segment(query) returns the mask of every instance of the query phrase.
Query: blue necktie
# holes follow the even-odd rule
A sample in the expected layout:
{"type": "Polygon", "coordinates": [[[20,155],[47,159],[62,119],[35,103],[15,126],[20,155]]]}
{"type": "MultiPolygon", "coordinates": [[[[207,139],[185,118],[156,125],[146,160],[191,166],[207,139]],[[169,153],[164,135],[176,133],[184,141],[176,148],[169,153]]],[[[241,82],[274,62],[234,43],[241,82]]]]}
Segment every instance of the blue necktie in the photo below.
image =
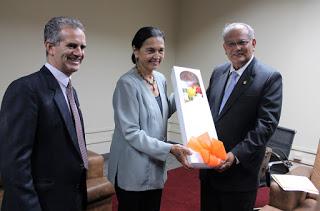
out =
{"type": "Polygon", "coordinates": [[[219,115],[222,110],[232,91],[237,82],[237,79],[239,75],[238,74],[236,71],[233,71],[230,76],[229,79],[229,83],[228,83],[224,93],[224,95],[220,106],[219,113],[219,115]]]}

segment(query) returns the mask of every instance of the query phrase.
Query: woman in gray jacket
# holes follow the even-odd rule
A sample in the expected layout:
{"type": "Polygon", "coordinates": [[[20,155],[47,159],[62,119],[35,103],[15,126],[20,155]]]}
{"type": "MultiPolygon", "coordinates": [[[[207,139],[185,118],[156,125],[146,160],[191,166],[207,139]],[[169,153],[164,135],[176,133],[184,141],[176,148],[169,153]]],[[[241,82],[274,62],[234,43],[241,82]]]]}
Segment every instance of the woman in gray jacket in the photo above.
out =
{"type": "Polygon", "coordinates": [[[108,178],[115,186],[118,202],[118,211],[156,211],[160,210],[162,190],[167,176],[165,166],[165,162],[170,152],[185,167],[190,168],[187,157],[191,152],[185,147],[181,145],[167,143],[167,123],[168,119],[175,110],[175,104],[172,95],[168,98],[166,87],[166,80],[163,74],[156,71],[160,64],[164,56],[165,49],[164,40],[164,33],[157,28],[153,27],[142,27],[135,35],[132,41],[133,54],[132,55],[132,60],[135,66],[121,77],[118,81],[113,96],[113,101],[115,128],[111,144],[108,174],[108,178]]]}

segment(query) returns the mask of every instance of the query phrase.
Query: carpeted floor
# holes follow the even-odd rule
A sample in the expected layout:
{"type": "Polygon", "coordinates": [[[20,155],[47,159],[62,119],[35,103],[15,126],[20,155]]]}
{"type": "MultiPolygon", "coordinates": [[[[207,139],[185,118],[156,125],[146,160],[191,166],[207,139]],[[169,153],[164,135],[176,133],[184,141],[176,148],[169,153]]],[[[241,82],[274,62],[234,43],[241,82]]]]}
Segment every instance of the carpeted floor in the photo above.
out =
{"type": "MultiPolygon", "coordinates": [[[[181,167],[174,169],[168,171],[168,178],[163,191],[161,207],[161,211],[196,211],[200,210],[200,194],[199,196],[200,189],[198,175],[198,169],[191,170],[187,170],[181,167]]],[[[115,195],[113,198],[113,211],[117,211],[117,201],[115,195]]]]}
{"type": "Polygon", "coordinates": [[[198,177],[198,169],[187,170],[181,167],[176,169],[168,171],[168,179],[164,189],[162,198],[161,211],[196,211],[200,210],[200,185],[198,177]]]}
{"type": "MultiPolygon", "coordinates": [[[[163,191],[161,207],[161,211],[200,211],[200,184],[198,176],[199,169],[187,170],[183,168],[180,165],[173,156],[169,156],[167,162],[168,174],[168,178],[163,191]]],[[[258,189],[257,198],[255,206],[256,208],[261,207],[269,203],[269,187],[262,187],[258,189]]],[[[113,198],[113,211],[117,211],[117,200],[115,195],[113,198]]],[[[105,169],[107,169],[107,165],[108,155],[105,155],[105,169]]]]}
{"type": "MultiPolygon", "coordinates": [[[[180,167],[168,171],[168,179],[166,183],[163,191],[161,207],[161,211],[200,211],[200,185],[198,177],[198,169],[188,170],[180,167]]],[[[256,207],[261,207],[267,204],[269,199],[269,188],[263,187],[264,188],[259,188],[257,196],[256,207]]],[[[117,211],[117,201],[114,195],[113,202],[113,211],[117,211]]]]}

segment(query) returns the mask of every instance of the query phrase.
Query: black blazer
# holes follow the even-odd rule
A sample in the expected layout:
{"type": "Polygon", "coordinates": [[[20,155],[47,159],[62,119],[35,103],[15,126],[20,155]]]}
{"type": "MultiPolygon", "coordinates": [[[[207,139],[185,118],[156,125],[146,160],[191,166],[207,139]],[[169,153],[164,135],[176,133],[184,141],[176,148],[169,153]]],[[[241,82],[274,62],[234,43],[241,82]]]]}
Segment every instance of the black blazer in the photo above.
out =
{"type": "MultiPolygon", "coordinates": [[[[42,210],[49,211],[72,211],[80,210],[86,202],[86,173],[81,156],[73,120],[64,96],[58,82],[47,68],[43,66],[40,71],[21,78],[11,83],[5,93],[2,103],[0,114],[0,150],[1,172],[4,189],[4,193],[2,205],[2,211],[38,211],[42,210]]],[[[78,100],[76,96],[76,102],[79,108],[78,100]]]]}
{"type": "Polygon", "coordinates": [[[282,103],[282,78],[279,72],[268,66],[261,63],[254,57],[241,76],[219,116],[219,109],[223,96],[225,86],[230,68],[230,63],[223,64],[214,69],[207,92],[208,99],[215,125],[218,137],[224,143],[227,152],[230,151],[239,159],[240,163],[232,165],[230,169],[222,173],[219,173],[213,170],[200,170],[200,180],[211,182],[212,186],[219,190],[232,191],[247,191],[256,189],[258,184],[258,173],[264,156],[266,145],[278,124],[280,116],[282,103]]]}

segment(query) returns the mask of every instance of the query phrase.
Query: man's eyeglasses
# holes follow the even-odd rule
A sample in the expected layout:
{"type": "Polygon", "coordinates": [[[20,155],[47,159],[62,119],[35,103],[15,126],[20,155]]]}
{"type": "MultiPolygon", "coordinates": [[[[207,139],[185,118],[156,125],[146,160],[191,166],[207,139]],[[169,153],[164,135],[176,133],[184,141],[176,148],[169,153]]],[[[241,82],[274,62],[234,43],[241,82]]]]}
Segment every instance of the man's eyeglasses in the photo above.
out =
{"type": "Polygon", "coordinates": [[[229,47],[244,46],[245,46],[252,40],[240,40],[236,42],[234,41],[225,41],[225,44],[229,47]]]}

